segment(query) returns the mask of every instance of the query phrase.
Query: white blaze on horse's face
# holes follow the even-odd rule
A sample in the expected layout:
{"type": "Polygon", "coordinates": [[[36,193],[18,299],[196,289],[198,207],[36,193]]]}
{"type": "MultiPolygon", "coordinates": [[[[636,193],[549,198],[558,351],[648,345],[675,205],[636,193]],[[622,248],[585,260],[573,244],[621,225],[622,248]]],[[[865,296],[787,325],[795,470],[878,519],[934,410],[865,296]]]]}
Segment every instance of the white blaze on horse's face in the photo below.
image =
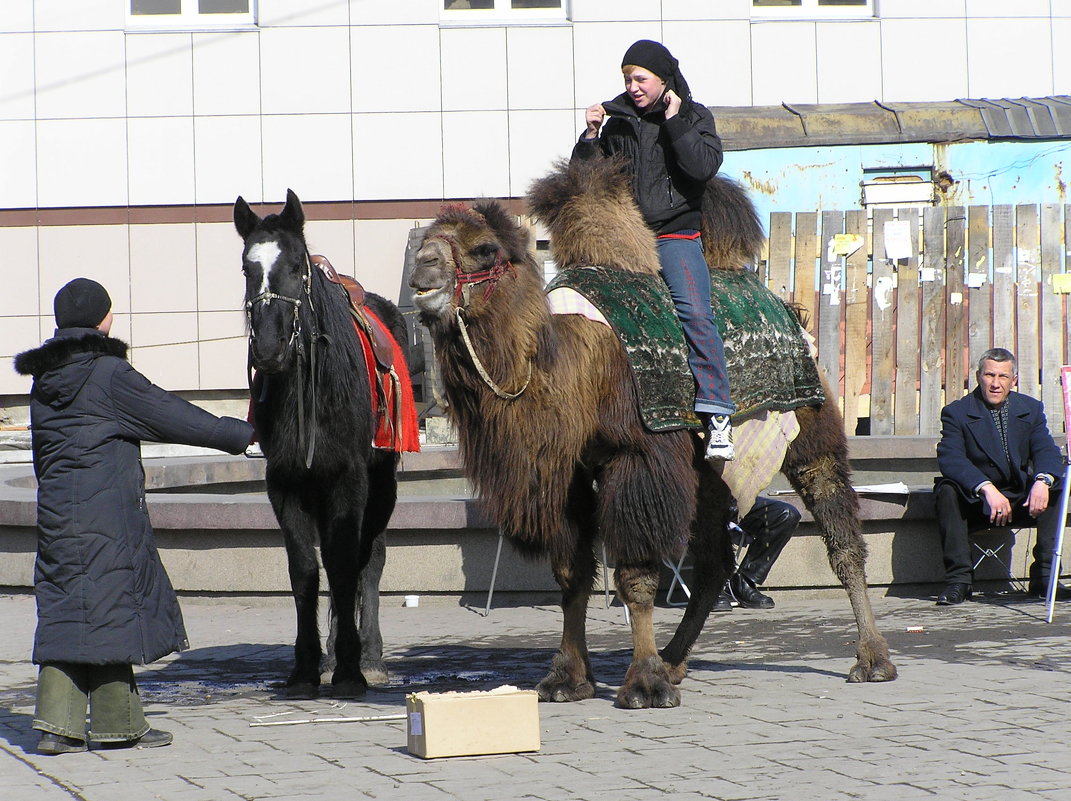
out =
{"type": "MultiPolygon", "coordinates": [[[[270,272],[282,252],[277,242],[270,240],[261,242],[250,247],[246,255],[247,261],[258,263],[261,268],[261,286],[256,295],[261,295],[268,292],[268,281],[270,272]]],[[[265,299],[266,304],[269,299],[265,299]]]]}

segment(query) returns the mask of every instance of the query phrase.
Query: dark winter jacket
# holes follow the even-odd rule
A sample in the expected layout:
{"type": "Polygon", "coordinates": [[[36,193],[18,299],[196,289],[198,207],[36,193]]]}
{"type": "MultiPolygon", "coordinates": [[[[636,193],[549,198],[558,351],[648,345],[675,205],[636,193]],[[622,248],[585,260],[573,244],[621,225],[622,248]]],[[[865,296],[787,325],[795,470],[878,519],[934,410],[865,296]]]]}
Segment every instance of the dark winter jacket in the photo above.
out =
{"type": "Polygon", "coordinates": [[[126,344],[91,329],[59,329],[55,337],[38,348],[16,356],[17,372],[34,377],[31,395],[31,423],[34,466],[38,481],[38,550],[34,577],[38,616],[33,661],[37,663],[145,664],[186,646],[186,635],[177,599],[156,550],[146,506],[139,443],[140,439],[210,447],[240,454],[250,442],[252,427],[243,420],[217,417],[150,383],[126,361],[126,344]]]}
{"type": "Polygon", "coordinates": [[[713,117],[707,108],[692,101],[684,103],[677,115],[667,120],[660,109],[641,116],[626,92],[602,104],[608,117],[597,140],[580,139],[574,147],[572,157],[584,159],[599,155],[623,155],[632,165],[634,193],[645,220],[656,234],[700,229],[702,197],[706,183],[716,174],[723,161],[722,144],[717,134],[713,117]]]}

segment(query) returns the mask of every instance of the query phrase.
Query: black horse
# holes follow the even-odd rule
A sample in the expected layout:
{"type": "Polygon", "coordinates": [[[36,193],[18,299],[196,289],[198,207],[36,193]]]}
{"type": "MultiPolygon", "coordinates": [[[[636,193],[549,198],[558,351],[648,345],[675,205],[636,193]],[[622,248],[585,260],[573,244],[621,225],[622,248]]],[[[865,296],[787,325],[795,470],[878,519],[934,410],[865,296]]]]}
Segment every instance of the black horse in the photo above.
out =
{"type": "MultiPolygon", "coordinates": [[[[319,691],[322,653],[318,624],[319,573],[315,549],[318,544],[330,591],[332,619],[324,670],[332,671],[333,695],[343,698],[363,694],[368,685],[387,681],[379,622],[379,584],[385,560],[384,532],[396,502],[398,453],[373,447],[375,421],[370,383],[360,340],[353,326],[347,292],[312,264],[303,233],[304,213],[297,195],[289,190],[283,211],[260,218],[240,196],[234,204],[234,223],[244,242],[243,263],[246,285],[250,369],[257,372],[252,384],[254,422],[266,460],[267,493],[284,536],[297,619],[294,667],[285,685],[289,697],[314,697],[319,691]]],[[[369,292],[365,301],[399,343],[407,343],[405,320],[392,303],[369,292]]]]}

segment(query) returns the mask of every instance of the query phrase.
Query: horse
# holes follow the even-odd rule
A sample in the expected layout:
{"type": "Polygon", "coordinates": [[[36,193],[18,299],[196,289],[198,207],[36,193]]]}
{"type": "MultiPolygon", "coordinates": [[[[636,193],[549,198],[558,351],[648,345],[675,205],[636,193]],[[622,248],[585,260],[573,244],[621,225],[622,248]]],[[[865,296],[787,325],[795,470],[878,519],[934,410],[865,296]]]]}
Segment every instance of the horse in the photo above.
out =
{"type": "MultiPolygon", "coordinates": [[[[248,332],[252,417],[266,461],[266,491],[284,537],[297,623],[293,668],[284,684],[288,698],[316,697],[321,681],[321,659],[335,697],[355,697],[388,680],[379,621],[379,585],[385,562],[384,532],[396,503],[398,449],[374,446],[381,412],[373,408],[373,387],[349,294],[322,257],[311,256],[304,235],[304,212],[298,196],[289,189],[282,212],[259,217],[240,195],[234,204],[233,222],[244,243],[242,254],[248,332]],[[332,622],[326,660],[321,647],[318,620],[319,578],[317,544],[329,586],[332,622]]],[[[380,296],[366,292],[364,302],[389,332],[396,357],[403,358],[398,343],[408,343],[405,321],[395,304],[380,296]]],[[[404,362],[394,369],[408,380],[404,362]]]]}
{"type": "MultiPolygon", "coordinates": [[[[492,517],[523,555],[548,557],[562,595],[563,637],[549,672],[535,687],[542,701],[576,701],[593,697],[595,684],[586,643],[585,615],[596,572],[596,545],[601,540],[613,565],[616,588],[630,614],[634,655],[615,699],[621,708],[677,707],[689,654],[729,573],[732,558],[727,526],[732,494],[716,468],[704,460],[702,440],[685,427],[651,430],[641,420],[637,387],[620,340],[609,326],[576,313],[552,314],[527,233],[497,201],[479,201],[470,208],[446,207],[426,232],[409,280],[421,318],[435,345],[449,415],[457,427],[463,464],[492,517]],[[694,562],[691,599],[670,643],[658,652],[653,631],[653,607],[663,561],[677,562],[687,545],[694,562]]],[[[800,428],[781,465],[822,528],[832,567],[848,591],[859,629],[856,660],[847,677],[852,682],[893,680],[897,673],[869,606],[865,574],[866,549],[850,477],[843,425],[834,400],[794,409],[800,428]]],[[[658,276],[655,241],[633,200],[628,173],[614,160],[599,159],[559,166],[529,191],[529,207],[550,232],[552,255],[561,269],[596,265],[621,284],[632,272],[658,276]]],[[[729,206],[712,220],[714,253],[754,254],[755,236],[742,235],[733,220],[757,218],[747,197],[718,182],[712,189],[729,206]]]]}

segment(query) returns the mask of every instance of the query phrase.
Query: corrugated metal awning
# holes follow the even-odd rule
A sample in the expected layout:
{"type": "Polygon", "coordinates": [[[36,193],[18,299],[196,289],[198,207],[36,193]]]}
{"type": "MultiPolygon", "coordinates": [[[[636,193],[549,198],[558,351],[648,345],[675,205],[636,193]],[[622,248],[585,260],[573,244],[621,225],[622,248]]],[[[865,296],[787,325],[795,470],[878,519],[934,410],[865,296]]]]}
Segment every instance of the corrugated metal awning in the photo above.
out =
{"type": "Polygon", "coordinates": [[[745,107],[710,107],[726,150],[920,142],[944,143],[977,140],[1050,140],[1071,139],[1071,96],[1051,96],[1038,98],[1000,99],[963,99],[942,102],[818,104],[745,107]]]}

